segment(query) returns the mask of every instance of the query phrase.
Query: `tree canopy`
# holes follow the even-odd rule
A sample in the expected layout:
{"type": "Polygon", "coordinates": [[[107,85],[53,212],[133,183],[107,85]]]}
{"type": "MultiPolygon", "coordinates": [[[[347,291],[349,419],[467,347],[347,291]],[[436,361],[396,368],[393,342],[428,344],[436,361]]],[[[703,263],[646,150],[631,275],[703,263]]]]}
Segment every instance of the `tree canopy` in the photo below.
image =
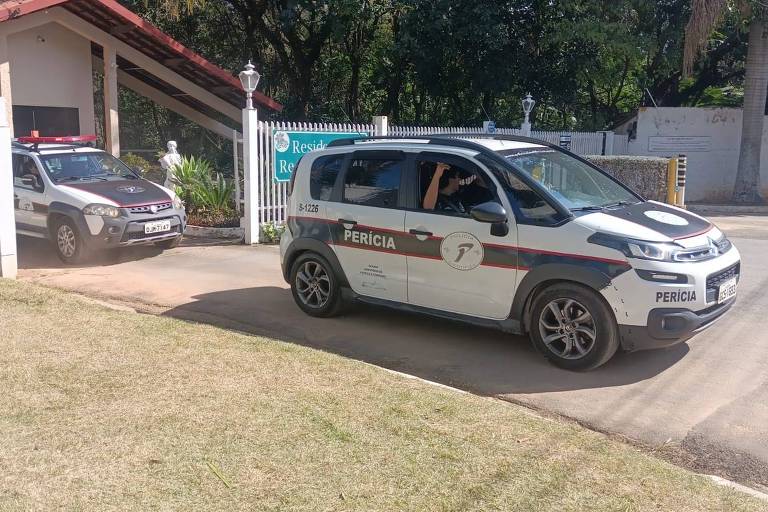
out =
{"type": "Polygon", "coordinates": [[[501,126],[518,126],[522,119],[520,101],[529,91],[537,101],[534,122],[538,128],[599,130],[609,129],[642,105],[737,105],[741,104],[747,39],[743,17],[727,10],[719,15],[717,29],[700,44],[701,54],[686,78],[682,74],[685,34],[693,0],[386,0],[119,0],[219,66],[237,73],[250,58],[262,74],[261,90],[286,106],[276,118],[289,120],[369,122],[373,115],[389,114],[391,124],[476,125],[491,117],[501,126]]]}

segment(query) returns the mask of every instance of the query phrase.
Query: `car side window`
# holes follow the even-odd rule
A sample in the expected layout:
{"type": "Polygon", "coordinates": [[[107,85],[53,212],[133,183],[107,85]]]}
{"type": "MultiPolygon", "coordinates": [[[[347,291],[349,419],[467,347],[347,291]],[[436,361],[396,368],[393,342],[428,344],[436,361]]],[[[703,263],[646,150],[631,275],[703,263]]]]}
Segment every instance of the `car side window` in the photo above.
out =
{"type": "Polygon", "coordinates": [[[344,202],[376,207],[393,208],[397,206],[400,187],[402,160],[372,159],[356,159],[351,161],[345,177],[343,196],[344,202]]]}
{"type": "Polygon", "coordinates": [[[344,155],[330,155],[319,157],[313,162],[310,174],[310,192],[312,199],[316,200],[327,201],[331,200],[333,190],[344,161],[344,155]]]}
{"type": "Polygon", "coordinates": [[[518,223],[532,223],[540,225],[545,224],[555,224],[561,220],[561,216],[555,208],[551,205],[537,192],[510,171],[501,167],[490,159],[481,155],[478,157],[482,163],[499,174],[504,177],[508,186],[508,195],[511,203],[516,210],[518,223]]]}
{"type": "Polygon", "coordinates": [[[12,164],[14,180],[14,186],[39,192],[43,190],[44,186],[39,170],[35,161],[29,155],[13,154],[12,164]]]}
{"type": "Polygon", "coordinates": [[[439,157],[432,156],[428,159],[416,160],[419,184],[419,209],[441,214],[468,217],[471,209],[480,204],[488,202],[495,202],[499,203],[494,184],[486,174],[471,162],[465,162],[457,163],[456,158],[451,156],[446,156],[445,162],[438,161],[439,157]]]}

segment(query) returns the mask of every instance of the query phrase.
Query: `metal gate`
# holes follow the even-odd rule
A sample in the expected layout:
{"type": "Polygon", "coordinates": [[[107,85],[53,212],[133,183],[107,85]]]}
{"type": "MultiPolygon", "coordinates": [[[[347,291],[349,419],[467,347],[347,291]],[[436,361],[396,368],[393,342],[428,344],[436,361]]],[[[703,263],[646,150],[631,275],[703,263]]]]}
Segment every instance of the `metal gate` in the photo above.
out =
{"type": "MultiPolygon", "coordinates": [[[[274,180],[274,149],[273,130],[333,132],[361,132],[378,135],[375,124],[302,123],[284,122],[259,122],[257,133],[257,160],[256,169],[261,187],[257,205],[258,225],[269,224],[283,225],[286,221],[287,209],[287,183],[274,180]]],[[[615,150],[622,148],[626,151],[626,136],[619,136],[609,132],[564,132],[532,131],[531,137],[558,145],[561,135],[570,135],[572,152],[582,155],[621,154],[615,150]]],[[[485,133],[482,128],[468,127],[442,127],[390,126],[387,136],[416,136],[443,133],[485,133]]],[[[233,137],[236,141],[233,152],[236,187],[236,196],[240,198],[239,206],[243,204],[242,187],[242,136],[238,133],[233,137]]],[[[521,130],[516,128],[498,128],[495,133],[501,135],[521,135],[521,130]]]]}

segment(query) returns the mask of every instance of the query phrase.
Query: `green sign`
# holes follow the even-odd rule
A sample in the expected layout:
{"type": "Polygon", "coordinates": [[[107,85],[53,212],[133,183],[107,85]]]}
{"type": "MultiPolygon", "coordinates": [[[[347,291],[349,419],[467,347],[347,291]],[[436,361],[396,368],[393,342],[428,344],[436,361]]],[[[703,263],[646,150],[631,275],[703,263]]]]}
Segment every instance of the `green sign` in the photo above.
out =
{"type": "Polygon", "coordinates": [[[290,181],[295,165],[304,154],[314,150],[325,148],[331,142],[338,139],[367,137],[368,133],[362,132],[345,133],[341,132],[322,132],[288,131],[273,129],[274,163],[274,171],[275,181],[280,182],[290,181]]]}

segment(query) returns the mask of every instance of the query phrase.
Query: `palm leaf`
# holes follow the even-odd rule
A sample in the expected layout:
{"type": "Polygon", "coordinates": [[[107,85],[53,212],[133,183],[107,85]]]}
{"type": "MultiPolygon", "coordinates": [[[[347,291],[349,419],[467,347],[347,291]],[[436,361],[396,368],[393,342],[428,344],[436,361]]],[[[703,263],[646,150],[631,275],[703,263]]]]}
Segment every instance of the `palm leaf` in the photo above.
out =
{"type": "Polygon", "coordinates": [[[685,40],[683,62],[683,75],[686,77],[690,75],[700,53],[706,45],[712,33],[718,24],[728,8],[728,0],[692,0],[690,17],[685,29],[685,40]]]}

